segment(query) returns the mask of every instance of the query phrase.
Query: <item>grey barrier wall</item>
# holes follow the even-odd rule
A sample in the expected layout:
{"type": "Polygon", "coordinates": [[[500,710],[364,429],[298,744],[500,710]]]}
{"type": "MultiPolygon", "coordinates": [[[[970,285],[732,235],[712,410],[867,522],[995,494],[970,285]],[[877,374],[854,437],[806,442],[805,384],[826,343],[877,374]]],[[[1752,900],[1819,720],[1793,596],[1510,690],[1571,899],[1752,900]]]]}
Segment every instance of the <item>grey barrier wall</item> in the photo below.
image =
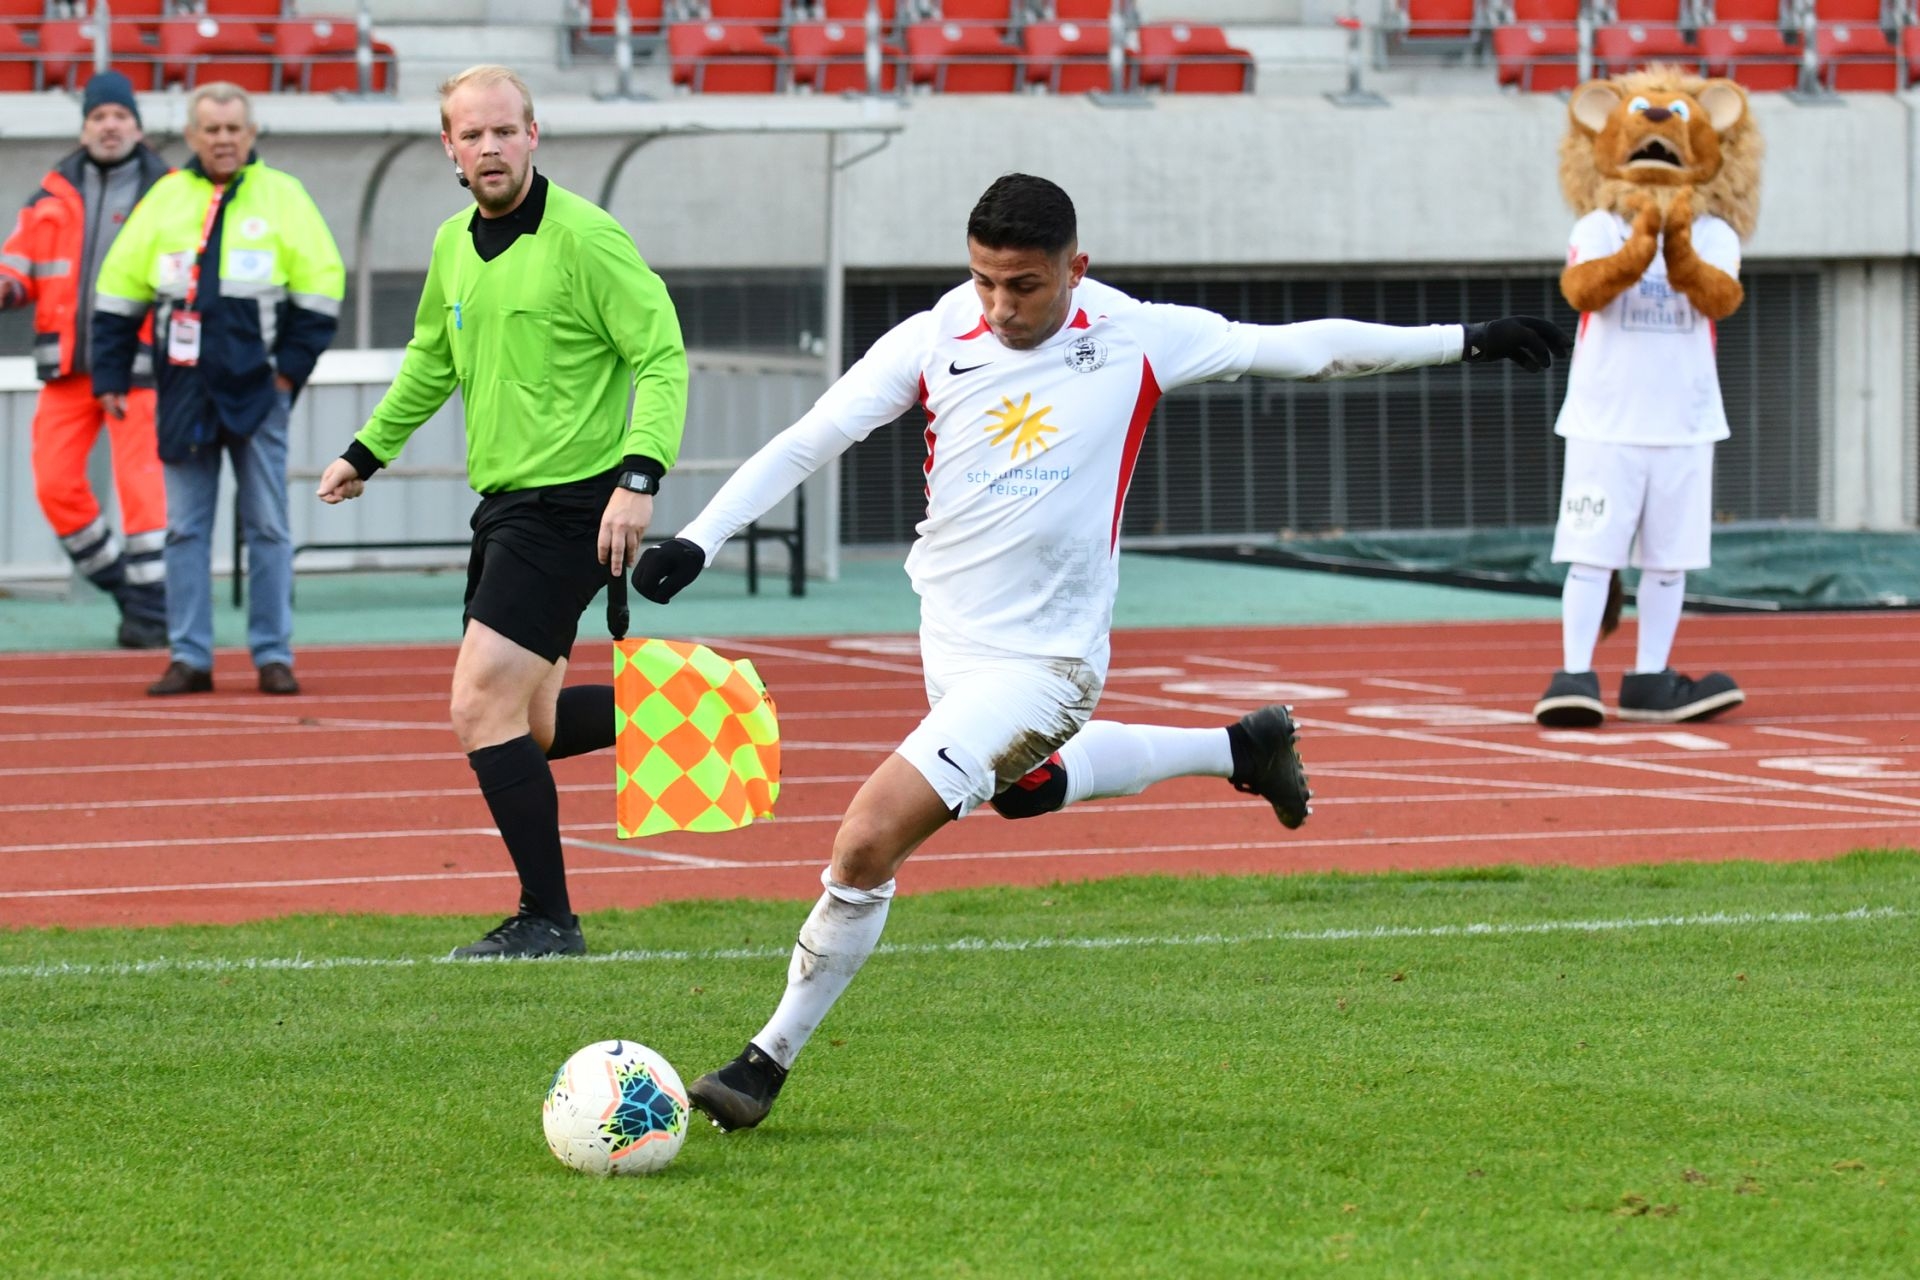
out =
{"type": "MultiPolygon", "coordinates": [[[[475,496],[464,481],[465,445],[457,395],[414,435],[391,471],[376,476],[361,499],[329,507],[312,497],[318,473],[340,454],[388,386],[401,354],[390,351],[328,351],[294,410],[289,432],[290,512],[294,543],[464,542],[475,496]]],[[[697,513],[739,461],[809,408],[823,386],[819,362],[809,358],[690,352],[690,407],[680,463],[656,500],[653,533],[669,535],[697,513]]],[[[39,511],[31,480],[31,422],[37,386],[27,359],[0,359],[0,457],[6,468],[0,483],[0,582],[61,581],[71,568],[39,511]]],[[[837,573],[833,528],[835,475],[811,481],[807,524],[808,568],[817,577],[837,573]]],[[[295,565],[301,571],[416,563],[464,564],[464,554],[452,550],[404,551],[303,551],[295,565]]],[[[217,572],[231,569],[232,482],[227,472],[215,540],[217,572]]],[[[776,590],[787,567],[783,550],[765,549],[761,561],[776,590]]],[[[104,466],[104,439],[95,451],[96,489],[114,512],[104,466]]],[[[791,498],[768,514],[769,524],[792,524],[791,498]]],[[[736,564],[743,552],[735,545],[722,554],[736,564]]]]}

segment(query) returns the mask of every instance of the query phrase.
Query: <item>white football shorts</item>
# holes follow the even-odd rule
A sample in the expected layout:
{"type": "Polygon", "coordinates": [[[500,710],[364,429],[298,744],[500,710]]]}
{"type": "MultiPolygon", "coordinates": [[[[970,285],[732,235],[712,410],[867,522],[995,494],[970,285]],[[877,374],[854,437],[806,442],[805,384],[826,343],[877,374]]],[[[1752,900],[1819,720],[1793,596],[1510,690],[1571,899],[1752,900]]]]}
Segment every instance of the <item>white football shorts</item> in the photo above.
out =
{"type": "Polygon", "coordinates": [[[1628,445],[1570,438],[1565,441],[1565,470],[1552,561],[1615,569],[1627,566],[1657,570],[1694,570],[1709,567],[1713,500],[1713,442],[1671,446],[1628,445]]]}
{"type": "Polygon", "coordinates": [[[1088,722],[1104,684],[1106,649],[1096,661],[1034,657],[981,646],[923,618],[920,639],[929,713],[896,750],[921,773],[957,817],[963,817],[1038,766],[1088,722]]]}

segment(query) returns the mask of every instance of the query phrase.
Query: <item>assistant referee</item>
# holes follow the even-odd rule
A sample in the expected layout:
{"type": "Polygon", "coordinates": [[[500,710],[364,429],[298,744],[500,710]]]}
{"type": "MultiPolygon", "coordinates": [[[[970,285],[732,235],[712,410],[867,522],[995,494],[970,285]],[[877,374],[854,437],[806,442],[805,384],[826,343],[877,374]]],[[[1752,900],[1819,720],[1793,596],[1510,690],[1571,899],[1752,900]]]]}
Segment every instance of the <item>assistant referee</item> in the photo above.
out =
{"type": "Polygon", "coordinates": [[[446,220],[438,230],[412,337],[393,385],[341,458],[328,465],[317,496],[332,505],[361,495],[367,481],[458,388],[465,407],[468,481],[483,496],[473,516],[464,631],[453,677],[450,718],[521,880],[518,910],[480,940],[452,952],[461,958],[582,954],[586,948],[565,881],[556,788],[548,761],[613,745],[615,718],[611,685],[561,687],[580,618],[597,593],[636,559],[661,478],[675,460],[684,424],[688,370],[677,316],[661,280],[644,264],[627,232],[610,215],[532,170],[539,134],[529,88],[511,69],[483,64],[450,77],[440,88],[442,143],[478,208],[446,220]]]}

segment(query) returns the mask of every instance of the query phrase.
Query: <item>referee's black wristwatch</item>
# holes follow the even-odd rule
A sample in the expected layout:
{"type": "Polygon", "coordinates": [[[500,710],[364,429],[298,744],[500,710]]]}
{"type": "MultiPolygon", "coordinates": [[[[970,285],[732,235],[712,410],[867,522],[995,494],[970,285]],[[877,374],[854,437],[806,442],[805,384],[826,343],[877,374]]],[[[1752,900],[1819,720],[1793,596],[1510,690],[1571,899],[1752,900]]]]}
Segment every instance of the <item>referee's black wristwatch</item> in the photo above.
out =
{"type": "Polygon", "coordinates": [[[616,487],[644,495],[653,495],[658,493],[660,488],[660,478],[642,471],[634,470],[623,470],[616,481],[616,487]]]}

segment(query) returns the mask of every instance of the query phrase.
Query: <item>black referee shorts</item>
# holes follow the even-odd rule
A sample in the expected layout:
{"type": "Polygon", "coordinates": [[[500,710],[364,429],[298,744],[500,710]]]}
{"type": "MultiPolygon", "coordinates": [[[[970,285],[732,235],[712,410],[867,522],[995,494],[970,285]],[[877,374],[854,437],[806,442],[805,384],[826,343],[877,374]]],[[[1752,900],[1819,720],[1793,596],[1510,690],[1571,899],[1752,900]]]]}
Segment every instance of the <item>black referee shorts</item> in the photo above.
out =
{"type": "Polygon", "coordinates": [[[569,657],[582,614],[611,579],[609,569],[598,561],[599,526],[619,472],[617,467],[601,475],[557,485],[485,495],[471,518],[472,538],[463,621],[476,620],[550,662],[569,657]]]}

